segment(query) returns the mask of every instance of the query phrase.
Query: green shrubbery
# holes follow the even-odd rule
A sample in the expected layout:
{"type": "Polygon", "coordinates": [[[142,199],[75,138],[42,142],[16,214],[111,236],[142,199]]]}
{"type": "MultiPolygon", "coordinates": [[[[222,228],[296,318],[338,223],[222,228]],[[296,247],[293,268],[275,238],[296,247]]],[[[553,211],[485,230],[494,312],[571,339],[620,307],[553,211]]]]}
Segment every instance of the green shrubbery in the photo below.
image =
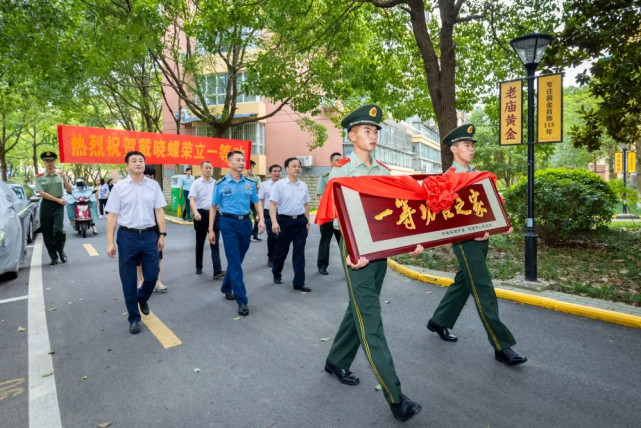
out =
{"type": "MultiPolygon", "coordinates": [[[[589,171],[559,168],[536,171],[534,180],[535,196],[534,210],[536,234],[546,243],[552,245],[563,241],[574,240],[583,237],[592,230],[605,226],[610,222],[618,198],[608,184],[599,176],[589,171]]],[[[527,216],[527,179],[523,179],[503,193],[506,210],[515,228],[524,228],[527,216]]]]}
{"type": "Polygon", "coordinates": [[[608,182],[610,187],[617,196],[620,204],[623,199],[624,188],[625,189],[626,199],[628,206],[635,206],[638,201],[638,197],[636,189],[625,188],[622,179],[613,179],[608,182]]]}

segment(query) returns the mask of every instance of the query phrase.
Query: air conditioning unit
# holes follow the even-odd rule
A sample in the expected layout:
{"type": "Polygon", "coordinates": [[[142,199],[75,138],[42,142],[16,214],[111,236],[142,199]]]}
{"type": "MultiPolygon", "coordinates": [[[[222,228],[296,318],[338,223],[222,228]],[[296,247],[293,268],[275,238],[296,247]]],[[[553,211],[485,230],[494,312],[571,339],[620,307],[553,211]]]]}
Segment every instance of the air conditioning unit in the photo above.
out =
{"type": "Polygon", "coordinates": [[[312,156],[310,155],[306,155],[304,156],[296,156],[297,159],[300,163],[302,168],[303,167],[312,167],[312,156]]]}

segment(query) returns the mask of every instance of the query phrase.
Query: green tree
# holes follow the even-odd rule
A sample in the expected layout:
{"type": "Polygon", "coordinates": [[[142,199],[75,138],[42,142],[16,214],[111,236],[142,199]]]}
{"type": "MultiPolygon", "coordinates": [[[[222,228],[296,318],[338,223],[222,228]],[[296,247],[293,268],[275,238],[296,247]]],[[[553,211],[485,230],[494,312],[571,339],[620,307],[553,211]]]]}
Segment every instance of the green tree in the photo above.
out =
{"type": "MultiPolygon", "coordinates": [[[[404,28],[405,34],[398,37],[402,49],[413,53],[415,60],[399,65],[407,70],[419,64],[421,73],[426,79],[429,97],[438,126],[441,139],[457,125],[457,110],[470,110],[474,102],[484,94],[495,92],[497,82],[504,79],[508,74],[519,76],[523,75],[522,66],[508,46],[508,40],[532,31],[552,32],[557,22],[555,15],[557,8],[555,1],[519,0],[503,3],[482,1],[446,0],[433,1],[417,0],[352,0],[359,3],[369,3],[385,10],[395,8],[405,13],[408,18],[407,24],[404,28]],[[408,40],[407,33],[413,36],[413,46],[402,43],[408,40]]],[[[452,161],[452,153],[443,147],[441,151],[443,168],[449,168],[452,161]]],[[[420,115],[427,116],[428,112],[420,111],[420,115]]]]}
{"type": "MultiPolygon", "coordinates": [[[[607,135],[617,142],[628,144],[636,144],[637,153],[641,153],[641,128],[638,121],[641,116],[641,95],[638,90],[630,89],[641,87],[641,41],[640,32],[641,12],[641,1],[637,0],[594,1],[586,0],[572,0],[564,3],[563,17],[564,29],[560,35],[560,40],[551,53],[555,55],[557,64],[577,65],[586,60],[592,60],[593,64],[590,70],[591,77],[585,72],[577,78],[580,84],[588,84],[590,91],[598,100],[596,105],[582,109],[580,113],[583,118],[583,123],[572,128],[570,132],[577,144],[591,151],[598,149],[604,144],[603,135],[607,135]]],[[[641,161],[637,160],[637,168],[641,167],[641,161]]]]}

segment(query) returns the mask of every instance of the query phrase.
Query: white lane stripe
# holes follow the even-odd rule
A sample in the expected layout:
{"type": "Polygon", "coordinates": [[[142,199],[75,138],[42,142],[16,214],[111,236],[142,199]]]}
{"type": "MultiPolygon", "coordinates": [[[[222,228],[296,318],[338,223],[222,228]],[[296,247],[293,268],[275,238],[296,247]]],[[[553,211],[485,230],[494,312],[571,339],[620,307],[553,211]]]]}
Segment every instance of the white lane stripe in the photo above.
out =
{"type": "Polygon", "coordinates": [[[41,235],[39,234],[35,243],[32,254],[29,281],[28,328],[29,388],[29,426],[35,428],[45,427],[52,428],[62,428],[56,387],[52,361],[50,352],[50,346],[44,301],[42,277],[42,250],[43,244],[41,235]]]}
{"type": "Polygon", "coordinates": [[[13,302],[16,301],[24,300],[28,298],[28,294],[24,296],[17,297],[1,300],[0,299],[0,304],[13,302]]]}

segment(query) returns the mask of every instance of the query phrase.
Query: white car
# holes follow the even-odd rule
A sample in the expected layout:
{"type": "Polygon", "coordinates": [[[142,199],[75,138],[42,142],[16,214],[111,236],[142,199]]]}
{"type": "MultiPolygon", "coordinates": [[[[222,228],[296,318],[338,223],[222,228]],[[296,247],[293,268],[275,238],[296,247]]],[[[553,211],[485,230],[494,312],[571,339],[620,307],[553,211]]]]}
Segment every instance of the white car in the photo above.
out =
{"type": "Polygon", "coordinates": [[[13,279],[17,278],[20,265],[24,259],[27,247],[26,236],[23,231],[23,226],[19,213],[22,208],[23,203],[18,198],[14,192],[4,181],[0,181],[0,274],[7,274],[5,276],[13,279]]]}

